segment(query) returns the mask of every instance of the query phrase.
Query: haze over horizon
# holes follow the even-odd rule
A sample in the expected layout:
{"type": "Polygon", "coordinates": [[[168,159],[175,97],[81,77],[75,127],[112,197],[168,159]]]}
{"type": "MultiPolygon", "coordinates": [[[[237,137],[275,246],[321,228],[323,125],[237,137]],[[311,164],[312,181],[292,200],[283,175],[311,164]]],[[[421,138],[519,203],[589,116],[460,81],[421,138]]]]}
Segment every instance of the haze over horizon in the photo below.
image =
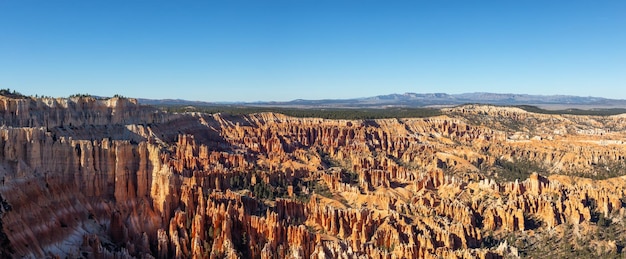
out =
{"type": "Polygon", "coordinates": [[[474,92],[590,96],[626,100],[626,33],[626,1],[484,1],[480,2],[442,1],[276,1],[260,2],[244,1],[210,3],[191,1],[176,2],[154,1],[0,1],[0,88],[11,88],[28,95],[66,96],[76,93],[110,96],[117,94],[131,97],[209,101],[287,101],[297,99],[345,99],[407,92],[456,94],[474,92]]]}

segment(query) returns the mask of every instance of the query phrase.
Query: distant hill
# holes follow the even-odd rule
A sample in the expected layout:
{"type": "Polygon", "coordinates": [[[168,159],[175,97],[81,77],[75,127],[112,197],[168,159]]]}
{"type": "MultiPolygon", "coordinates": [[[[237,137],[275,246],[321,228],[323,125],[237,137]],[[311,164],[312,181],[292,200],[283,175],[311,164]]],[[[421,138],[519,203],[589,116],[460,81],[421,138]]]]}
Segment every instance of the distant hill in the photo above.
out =
{"type": "Polygon", "coordinates": [[[149,105],[209,105],[214,104],[209,102],[196,101],[192,101],[180,99],[151,99],[137,98],[138,102],[142,104],[149,105]]]}
{"type": "Polygon", "coordinates": [[[610,108],[626,108],[626,100],[595,97],[586,97],[566,95],[543,95],[509,94],[477,92],[475,93],[452,94],[440,93],[412,93],[381,95],[371,97],[347,99],[333,99],[311,100],[300,99],[284,102],[242,102],[234,103],[190,101],[178,99],[155,100],[149,99],[138,99],[140,103],[151,105],[181,105],[204,106],[232,104],[244,106],[277,107],[308,108],[373,108],[396,107],[417,107],[450,106],[471,103],[502,105],[531,105],[549,109],[560,109],[575,108],[579,109],[610,108]]]}

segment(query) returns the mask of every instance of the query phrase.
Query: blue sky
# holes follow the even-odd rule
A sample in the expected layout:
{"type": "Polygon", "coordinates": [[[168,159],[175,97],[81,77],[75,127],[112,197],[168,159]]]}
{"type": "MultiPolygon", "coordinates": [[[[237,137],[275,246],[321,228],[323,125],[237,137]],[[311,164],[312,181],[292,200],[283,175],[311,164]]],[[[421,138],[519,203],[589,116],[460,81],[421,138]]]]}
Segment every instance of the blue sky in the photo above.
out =
{"type": "Polygon", "coordinates": [[[0,88],[15,89],[25,94],[59,96],[81,93],[108,96],[119,94],[131,97],[160,98],[177,98],[208,101],[238,101],[310,99],[363,97],[383,94],[413,92],[440,92],[451,93],[480,92],[581,95],[626,99],[626,1],[568,1],[510,0],[488,1],[343,1],[306,0],[262,1],[151,1],[146,0],[68,1],[0,0],[0,88]]]}

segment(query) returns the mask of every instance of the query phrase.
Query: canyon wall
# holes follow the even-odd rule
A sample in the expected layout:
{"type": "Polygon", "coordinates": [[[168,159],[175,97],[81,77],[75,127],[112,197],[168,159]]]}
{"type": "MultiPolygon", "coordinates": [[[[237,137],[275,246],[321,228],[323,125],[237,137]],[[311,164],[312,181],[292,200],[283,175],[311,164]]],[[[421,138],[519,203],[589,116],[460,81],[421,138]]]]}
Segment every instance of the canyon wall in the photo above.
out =
{"type": "Polygon", "coordinates": [[[482,106],[467,106],[446,110],[443,116],[415,119],[352,120],[328,120],[313,118],[294,118],[272,113],[237,116],[199,113],[169,114],[125,98],[21,99],[0,98],[0,194],[1,252],[3,257],[134,258],[338,258],[495,258],[518,254],[516,248],[501,238],[521,232],[543,233],[568,226],[595,227],[600,216],[618,222],[626,213],[623,202],[626,188],[623,167],[626,151],[623,116],[607,117],[540,115],[509,108],[482,106]]]}

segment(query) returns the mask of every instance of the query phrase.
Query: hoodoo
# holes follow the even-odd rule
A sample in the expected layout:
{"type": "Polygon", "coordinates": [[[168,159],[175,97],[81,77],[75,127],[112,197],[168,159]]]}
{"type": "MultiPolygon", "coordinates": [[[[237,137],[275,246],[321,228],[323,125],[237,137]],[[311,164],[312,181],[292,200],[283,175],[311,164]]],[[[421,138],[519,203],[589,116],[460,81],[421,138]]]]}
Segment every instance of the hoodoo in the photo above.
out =
{"type": "Polygon", "coordinates": [[[625,222],[626,116],[588,116],[536,114],[515,108],[474,105],[445,109],[437,117],[369,120],[334,120],[290,117],[274,113],[239,115],[191,113],[167,113],[126,98],[97,99],[89,97],[64,98],[0,97],[0,252],[2,257],[41,258],[460,258],[496,258],[513,255],[536,255],[552,253],[559,256],[618,255],[626,244],[625,222]]]}

